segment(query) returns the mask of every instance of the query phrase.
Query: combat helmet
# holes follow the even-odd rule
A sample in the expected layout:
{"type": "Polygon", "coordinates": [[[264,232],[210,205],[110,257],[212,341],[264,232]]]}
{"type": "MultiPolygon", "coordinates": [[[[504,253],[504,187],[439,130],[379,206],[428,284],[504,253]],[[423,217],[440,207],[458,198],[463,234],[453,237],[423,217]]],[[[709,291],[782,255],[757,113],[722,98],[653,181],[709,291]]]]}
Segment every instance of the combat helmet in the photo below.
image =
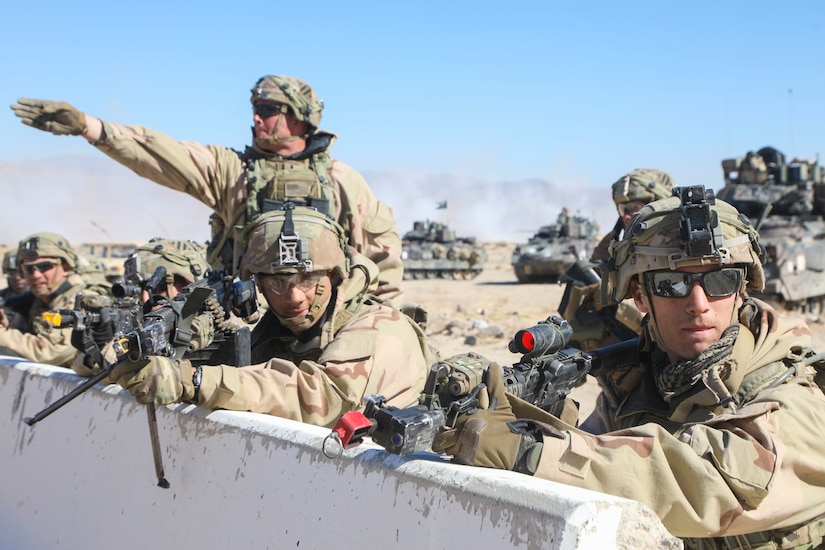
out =
{"type": "Polygon", "coordinates": [[[7,275],[13,272],[18,271],[17,256],[17,251],[14,249],[10,249],[4,253],[2,264],[3,273],[7,275]]]}
{"type": "Polygon", "coordinates": [[[52,233],[45,232],[33,234],[23,239],[19,242],[17,253],[17,260],[19,265],[39,257],[53,257],[63,259],[68,265],[70,270],[76,269],[78,262],[77,255],[70,245],[67,239],[58,234],[52,233]]]}
{"type": "Polygon", "coordinates": [[[260,78],[252,88],[250,101],[253,105],[259,101],[265,100],[282,103],[289,106],[297,118],[315,129],[319,127],[324,103],[319,99],[311,86],[304,81],[294,77],[284,76],[267,75],[260,78]]]}
{"type": "Polygon", "coordinates": [[[670,175],[659,169],[641,168],[634,170],[623,176],[612,185],[613,202],[617,205],[632,201],[638,201],[649,202],[670,197],[674,183],[670,175]]]}
{"type": "Polygon", "coordinates": [[[167,269],[167,277],[179,277],[189,284],[203,277],[209,268],[206,258],[204,246],[190,240],[174,240],[155,238],[137,248],[127,261],[134,265],[131,269],[127,268],[127,276],[132,278],[135,274],[140,281],[146,281],[160,265],[167,269]]]}
{"type": "Polygon", "coordinates": [[[726,202],[716,199],[712,190],[705,190],[704,186],[674,187],[672,197],[647,204],[633,217],[622,239],[611,243],[607,277],[603,278],[603,297],[609,296],[617,302],[630,297],[630,280],[648,271],[663,270],[676,270],[688,266],[711,265],[743,266],[746,270],[746,279],[749,290],[762,291],[766,279],[763,270],[764,248],[759,244],[758,235],[747,217],[726,202]]]}
{"type": "Polygon", "coordinates": [[[240,277],[247,280],[254,274],[292,273],[335,270],[341,278],[347,278],[351,270],[344,230],[333,219],[313,208],[300,206],[287,201],[281,209],[264,213],[245,227],[236,229],[237,240],[244,249],[240,262],[240,277]]]}

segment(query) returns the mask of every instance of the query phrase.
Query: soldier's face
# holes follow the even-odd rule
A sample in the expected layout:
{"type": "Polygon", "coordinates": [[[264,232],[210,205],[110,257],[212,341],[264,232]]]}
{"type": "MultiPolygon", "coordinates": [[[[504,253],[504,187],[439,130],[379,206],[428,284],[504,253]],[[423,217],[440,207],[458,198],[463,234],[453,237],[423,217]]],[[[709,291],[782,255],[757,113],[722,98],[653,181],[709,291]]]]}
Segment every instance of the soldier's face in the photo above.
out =
{"type": "MultiPolygon", "coordinates": [[[[263,282],[260,286],[269,305],[278,316],[285,318],[294,318],[306,316],[310,311],[310,307],[315,299],[317,284],[307,288],[305,284],[303,289],[295,284],[289,284],[287,289],[276,292],[268,285],[263,282]]],[[[328,303],[332,290],[332,283],[330,274],[325,272],[317,283],[323,285],[323,290],[318,299],[323,303],[328,303]]]]}
{"type": "MultiPolygon", "coordinates": [[[[700,353],[719,340],[723,331],[731,325],[735,309],[741,305],[741,297],[738,291],[729,296],[709,297],[699,282],[694,283],[687,296],[680,298],[655,296],[645,292],[640,283],[635,280],[631,282],[631,292],[638,309],[644,313],[651,313],[661,340],[657,345],[667,353],[671,361],[696,359],[700,353]],[[643,300],[643,291],[646,295],[643,300]]],[[[696,273],[718,270],[718,266],[694,266],[681,268],[681,272],[696,273]]]]}
{"type": "Polygon", "coordinates": [[[618,213],[622,220],[625,229],[633,215],[644,207],[647,203],[640,200],[634,200],[618,204],[617,207],[618,213]]]}
{"type": "Polygon", "coordinates": [[[23,274],[20,270],[9,270],[7,273],[7,277],[8,285],[12,292],[16,294],[22,293],[26,290],[27,286],[26,280],[23,274]]]}
{"type": "Polygon", "coordinates": [[[296,136],[300,136],[306,134],[307,126],[303,123],[297,120],[290,109],[286,108],[286,113],[281,113],[278,109],[267,110],[266,106],[279,106],[279,103],[270,101],[261,101],[256,103],[253,109],[253,118],[255,137],[259,139],[267,139],[274,135],[279,140],[271,145],[275,148],[282,143],[291,143],[286,139],[296,136]]]}
{"type": "Polygon", "coordinates": [[[46,300],[51,293],[54,292],[67,277],[67,272],[60,258],[40,257],[26,261],[21,267],[24,273],[25,280],[33,294],[41,299],[46,300]]]}

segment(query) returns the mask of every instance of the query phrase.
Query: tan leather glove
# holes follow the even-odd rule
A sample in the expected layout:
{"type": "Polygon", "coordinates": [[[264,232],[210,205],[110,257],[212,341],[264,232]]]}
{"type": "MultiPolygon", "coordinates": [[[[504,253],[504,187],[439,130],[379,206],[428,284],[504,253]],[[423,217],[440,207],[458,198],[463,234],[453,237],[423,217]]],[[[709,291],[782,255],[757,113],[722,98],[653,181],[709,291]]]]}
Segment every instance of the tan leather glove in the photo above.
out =
{"type": "Polygon", "coordinates": [[[85,115],[70,104],[63,102],[25,98],[19,98],[17,103],[11,106],[14,114],[20,118],[23,124],[58,135],[80,135],[88,128],[85,115]]]}
{"type": "Polygon", "coordinates": [[[194,397],[194,385],[192,381],[192,366],[189,360],[174,360],[159,356],[153,356],[137,362],[126,360],[115,367],[109,377],[115,381],[132,395],[139,403],[161,405],[190,400],[194,397]]]}
{"type": "Polygon", "coordinates": [[[492,364],[486,373],[485,380],[490,398],[490,408],[459,417],[455,428],[444,430],[436,436],[431,449],[436,452],[453,455],[456,461],[465,464],[499,469],[514,470],[532,475],[535,471],[542,448],[542,435],[555,435],[550,428],[536,423],[530,420],[517,420],[513,413],[506,394],[500,366],[492,364]]]}

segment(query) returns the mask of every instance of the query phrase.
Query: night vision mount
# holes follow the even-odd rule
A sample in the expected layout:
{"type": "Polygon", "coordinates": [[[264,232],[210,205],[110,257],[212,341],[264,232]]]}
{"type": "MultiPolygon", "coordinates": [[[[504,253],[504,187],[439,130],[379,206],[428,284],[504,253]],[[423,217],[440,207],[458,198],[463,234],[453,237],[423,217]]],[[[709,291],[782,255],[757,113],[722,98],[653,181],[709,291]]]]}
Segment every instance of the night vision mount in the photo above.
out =
{"type": "Polygon", "coordinates": [[[720,250],[723,246],[724,237],[717,213],[710,208],[716,203],[714,191],[701,185],[673,188],[673,195],[680,197],[681,202],[680,213],[680,239],[688,256],[694,257],[709,256],[719,256],[724,253],[720,250]]]}

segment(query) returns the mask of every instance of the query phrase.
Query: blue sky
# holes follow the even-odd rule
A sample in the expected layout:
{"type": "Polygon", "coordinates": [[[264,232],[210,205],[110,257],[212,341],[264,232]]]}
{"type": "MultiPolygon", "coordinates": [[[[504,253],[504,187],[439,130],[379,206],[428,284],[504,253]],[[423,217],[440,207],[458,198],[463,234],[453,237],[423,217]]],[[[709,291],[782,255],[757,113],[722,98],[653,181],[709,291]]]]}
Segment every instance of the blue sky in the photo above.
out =
{"type": "MultiPolygon", "coordinates": [[[[159,2],[152,0],[139,3],[71,2],[12,3],[4,7],[0,31],[0,97],[7,105],[22,96],[65,100],[100,118],[155,128],[177,138],[241,148],[248,142],[250,121],[249,89],[261,74],[289,74],[309,81],[326,104],[322,127],[340,134],[332,154],[370,176],[377,194],[394,208],[400,226],[412,217],[435,216],[434,202],[448,197],[460,232],[483,232],[457,211],[476,199],[471,189],[490,184],[498,191],[483,194],[500,203],[507,184],[518,198],[525,180],[549,181],[553,195],[524,206],[545,209],[544,218],[554,218],[563,201],[597,216],[605,229],[613,220],[611,209],[580,202],[595,189],[610,207],[609,184],[635,167],[657,167],[669,171],[679,183],[721,187],[720,160],[771,144],[791,156],[815,157],[825,149],[825,65],[825,2],[524,2],[273,2],[269,3],[159,2]],[[409,213],[409,192],[416,187],[433,194],[419,212],[409,213]]],[[[0,167],[27,165],[66,155],[103,158],[81,139],[53,136],[23,127],[8,109],[0,124],[0,167]]],[[[515,222],[522,230],[538,223],[530,217],[515,222]]],[[[475,205],[472,220],[484,215],[485,205],[475,205]]],[[[11,184],[0,169],[0,187],[11,184]]]]}

